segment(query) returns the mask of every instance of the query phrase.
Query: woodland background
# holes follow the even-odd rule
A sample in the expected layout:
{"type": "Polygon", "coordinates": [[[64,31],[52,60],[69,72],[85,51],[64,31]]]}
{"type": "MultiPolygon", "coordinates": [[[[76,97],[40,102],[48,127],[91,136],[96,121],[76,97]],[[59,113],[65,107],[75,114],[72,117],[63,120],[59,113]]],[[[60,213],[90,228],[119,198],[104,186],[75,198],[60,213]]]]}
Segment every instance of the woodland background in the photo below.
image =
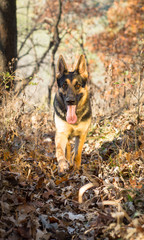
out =
{"type": "Polygon", "coordinates": [[[17,0],[0,0],[0,7],[0,155],[0,239],[82,239],[144,239],[144,79],[144,6],[142,0],[72,0],[27,0],[23,1],[17,0]],[[83,151],[82,160],[82,167],[79,173],[74,173],[72,168],[64,177],[58,177],[54,139],[55,129],[53,121],[53,99],[57,88],[55,79],[57,59],[62,53],[70,69],[73,68],[80,54],[85,54],[89,76],[88,82],[92,105],[93,119],[83,151]]]}

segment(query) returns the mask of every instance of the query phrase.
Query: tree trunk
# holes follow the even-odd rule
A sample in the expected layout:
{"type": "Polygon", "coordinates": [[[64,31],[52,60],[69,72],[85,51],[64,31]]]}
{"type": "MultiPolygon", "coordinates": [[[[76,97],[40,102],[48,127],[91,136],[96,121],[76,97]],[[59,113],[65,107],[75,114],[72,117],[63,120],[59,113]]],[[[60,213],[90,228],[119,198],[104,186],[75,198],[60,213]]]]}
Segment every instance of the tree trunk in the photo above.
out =
{"type": "MultiPolygon", "coordinates": [[[[0,82],[3,81],[2,72],[10,72],[10,74],[14,72],[16,69],[17,48],[17,31],[16,12],[16,0],[0,0],[0,82]]],[[[9,88],[11,86],[11,82],[9,82],[8,84],[9,88]]]]}

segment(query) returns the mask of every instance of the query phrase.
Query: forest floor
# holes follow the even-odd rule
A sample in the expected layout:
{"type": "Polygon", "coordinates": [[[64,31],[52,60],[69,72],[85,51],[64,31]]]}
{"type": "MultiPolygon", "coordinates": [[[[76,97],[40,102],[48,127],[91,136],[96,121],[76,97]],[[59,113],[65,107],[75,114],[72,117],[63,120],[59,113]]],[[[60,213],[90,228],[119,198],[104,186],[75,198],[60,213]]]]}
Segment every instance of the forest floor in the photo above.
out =
{"type": "Polygon", "coordinates": [[[65,176],[59,177],[57,170],[57,162],[55,156],[55,146],[54,139],[55,129],[51,114],[42,112],[34,111],[35,112],[24,114],[18,118],[14,116],[9,119],[6,115],[1,118],[0,129],[1,134],[0,141],[0,239],[15,240],[33,239],[36,240],[66,240],[71,239],[76,240],[113,239],[140,240],[144,239],[144,120],[136,125],[136,117],[133,111],[126,111],[120,114],[105,118],[98,117],[95,121],[93,120],[86,142],[83,149],[82,160],[82,166],[80,172],[74,172],[72,168],[65,176]]]}

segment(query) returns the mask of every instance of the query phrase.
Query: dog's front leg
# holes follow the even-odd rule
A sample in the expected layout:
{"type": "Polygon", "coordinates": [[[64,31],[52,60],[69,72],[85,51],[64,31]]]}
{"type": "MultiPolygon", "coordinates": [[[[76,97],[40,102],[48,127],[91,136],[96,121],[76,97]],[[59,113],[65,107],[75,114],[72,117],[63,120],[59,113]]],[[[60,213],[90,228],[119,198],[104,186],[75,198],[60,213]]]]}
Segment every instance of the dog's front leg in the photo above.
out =
{"type": "Polygon", "coordinates": [[[57,132],[55,137],[56,149],[56,156],[58,163],[58,171],[60,175],[64,174],[64,173],[69,167],[69,165],[66,159],[65,155],[67,142],[68,142],[68,136],[63,132],[57,132]]]}
{"type": "Polygon", "coordinates": [[[81,135],[76,137],[75,142],[75,154],[74,158],[75,162],[74,165],[75,163],[75,169],[79,169],[81,165],[81,156],[83,147],[86,137],[87,134],[83,134],[81,135]]]}

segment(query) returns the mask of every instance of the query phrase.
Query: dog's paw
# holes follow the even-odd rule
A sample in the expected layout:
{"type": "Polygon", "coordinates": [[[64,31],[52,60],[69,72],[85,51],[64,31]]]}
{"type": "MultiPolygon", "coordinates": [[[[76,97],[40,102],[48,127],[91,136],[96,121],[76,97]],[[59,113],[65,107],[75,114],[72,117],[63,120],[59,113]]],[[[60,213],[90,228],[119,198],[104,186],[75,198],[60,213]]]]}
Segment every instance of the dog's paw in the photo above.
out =
{"type": "Polygon", "coordinates": [[[67,160],[63,159],[62,161],[61,159],[58,163],[58,174],[61,176],[65,174],[65,173],[69,168],[69,162],[68,164],[67,160]]]}

